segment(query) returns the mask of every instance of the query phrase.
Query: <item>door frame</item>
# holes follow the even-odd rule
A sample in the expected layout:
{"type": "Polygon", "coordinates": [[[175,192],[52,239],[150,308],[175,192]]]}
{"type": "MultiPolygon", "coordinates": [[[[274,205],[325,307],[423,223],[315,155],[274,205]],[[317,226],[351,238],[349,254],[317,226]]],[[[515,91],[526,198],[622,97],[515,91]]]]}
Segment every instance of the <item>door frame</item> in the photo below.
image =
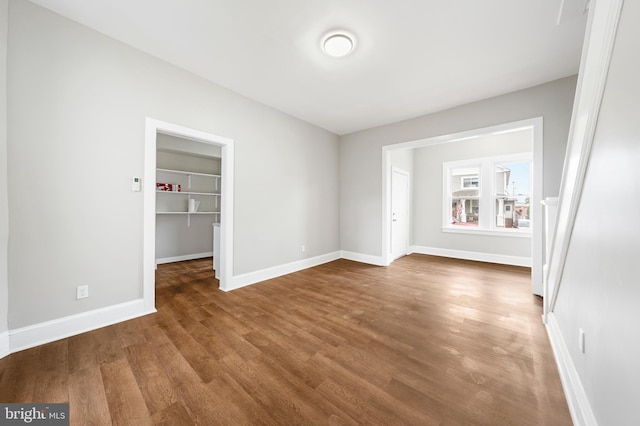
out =
{"type": "MultiPolygon", "coordinates": [[[[410,204],[411,206],[411,176],[409,171],[393,166],[391,167],[390,208],[389,214],[390,220],[393,220],[393,174],[398,173],[407,177],[407,206],[406,230],[407,242],[404,255],[408,254],[410,245],[411,213],[410,204]]],[[[389,228],[390,233],[389,238],[390,247],[389,248],[391,255],[391,261],[398,259],[395,255],[393,252],[393,224],[389,228]]]]}
{"type": "MultiPolygon", "coordinates": [[[[490,133],[506,132],[527,127],[533,130],[532,152],[533,156],[532,209],[533,232],[532,239],[532,293],[537,294],[542,294],[543,284],[543,275],[542,271],[544,259],[542,198],[543,190],[543,117],[535,117],[496,125],[405,142],[382,146],[382,251],[382,266],[388,266],[393,261],[390,248],[391,163],[391,152],[397,150],[404,150],[457,142],[474,138],[490,133]]],[[[409,254],[413,250],[410,245],[409,254]]]]}
{"type": "Polygon", "coordinates": [[[143,189],[144,193],[143,222],[143,296],[145,308],[149,310],[155,310],[155,267],[156,211],[156,152],[157,144],[156,139],[158,133],[221,147],[221,202],[220,229],[221,233],[220,250],[220,269],[219,273],[220,289],[225,291],[230,288],[233,275],[233,231],[234,149],[234,143],[232,139],[146,117],[145,126],[144,172],[143,189]]]}

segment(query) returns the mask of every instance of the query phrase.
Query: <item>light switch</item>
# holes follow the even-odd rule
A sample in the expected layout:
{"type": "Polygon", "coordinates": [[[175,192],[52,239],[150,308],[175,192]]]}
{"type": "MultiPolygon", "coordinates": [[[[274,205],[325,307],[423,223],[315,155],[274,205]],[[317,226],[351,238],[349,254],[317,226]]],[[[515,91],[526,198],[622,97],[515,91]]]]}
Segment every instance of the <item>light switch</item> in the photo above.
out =
{"type": "Polygon", "coordinates": [[[140,192],[141,191],[141,187],[140,178],[138,177],[133,177],[132,180],[132,191],[136,192],[140,192]]]}

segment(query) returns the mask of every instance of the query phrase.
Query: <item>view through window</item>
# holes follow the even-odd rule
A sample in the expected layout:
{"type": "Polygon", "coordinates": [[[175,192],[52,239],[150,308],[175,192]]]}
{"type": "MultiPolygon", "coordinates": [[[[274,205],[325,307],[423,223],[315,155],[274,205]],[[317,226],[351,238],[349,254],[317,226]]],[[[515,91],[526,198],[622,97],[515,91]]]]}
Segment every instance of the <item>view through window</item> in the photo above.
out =
{"type": "Polygon", "coordinates": [[[443,193],[445,197],[444,203],[451,208],[445,213],[447,217],[445,227],[456,229],[478,229],[518,231],[522,230],[529,231],[531,227],[530,214],[531,190],[531,158],[514,156],[509,158],[499,157],[479,159],[461,162],[444,163],[445,175],[443,193]]]}

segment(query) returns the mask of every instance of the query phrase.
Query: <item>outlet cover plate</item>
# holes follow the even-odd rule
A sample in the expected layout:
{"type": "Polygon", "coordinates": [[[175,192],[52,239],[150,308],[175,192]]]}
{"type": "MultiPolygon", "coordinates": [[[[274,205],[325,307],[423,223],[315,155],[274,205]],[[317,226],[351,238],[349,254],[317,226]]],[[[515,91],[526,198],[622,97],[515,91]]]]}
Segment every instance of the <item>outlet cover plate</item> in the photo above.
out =
{"type": "Polygon", "coordinates": [[[78,286],[77,289],[77,293],[76,298],[79,299],[87,298],[88,296],[88,285],[84,285],[82,286],[78,286]]]}

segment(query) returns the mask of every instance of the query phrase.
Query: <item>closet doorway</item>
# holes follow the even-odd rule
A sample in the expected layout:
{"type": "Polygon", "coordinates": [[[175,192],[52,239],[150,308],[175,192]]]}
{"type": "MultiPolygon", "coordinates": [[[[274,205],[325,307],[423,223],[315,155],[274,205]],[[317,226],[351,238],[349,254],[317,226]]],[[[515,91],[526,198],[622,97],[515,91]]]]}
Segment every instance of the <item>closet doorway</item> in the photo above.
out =
{"type": "Polygon", "coordinates": [[[156,157],[156,265],[161,264],[213,257],[215,252],[220,250],[214,248],[212,230],[219,231],[221,198],[221,147],[158,133],[156,140],[157,144],[156,157]]]}
{"type": "Polygon", "coordinates": [[[214,253],[216,263],[216,274],[221,291],[229,288],[233,273],[233,140],[219,136],[152,119],[147,118],[145,140],[144,218],[143,295],[146,309],[155,310],[155,264],[207,257],[214,253]],[[213,253],[213,223],[218,224],[219,248],[213,253]]]}

